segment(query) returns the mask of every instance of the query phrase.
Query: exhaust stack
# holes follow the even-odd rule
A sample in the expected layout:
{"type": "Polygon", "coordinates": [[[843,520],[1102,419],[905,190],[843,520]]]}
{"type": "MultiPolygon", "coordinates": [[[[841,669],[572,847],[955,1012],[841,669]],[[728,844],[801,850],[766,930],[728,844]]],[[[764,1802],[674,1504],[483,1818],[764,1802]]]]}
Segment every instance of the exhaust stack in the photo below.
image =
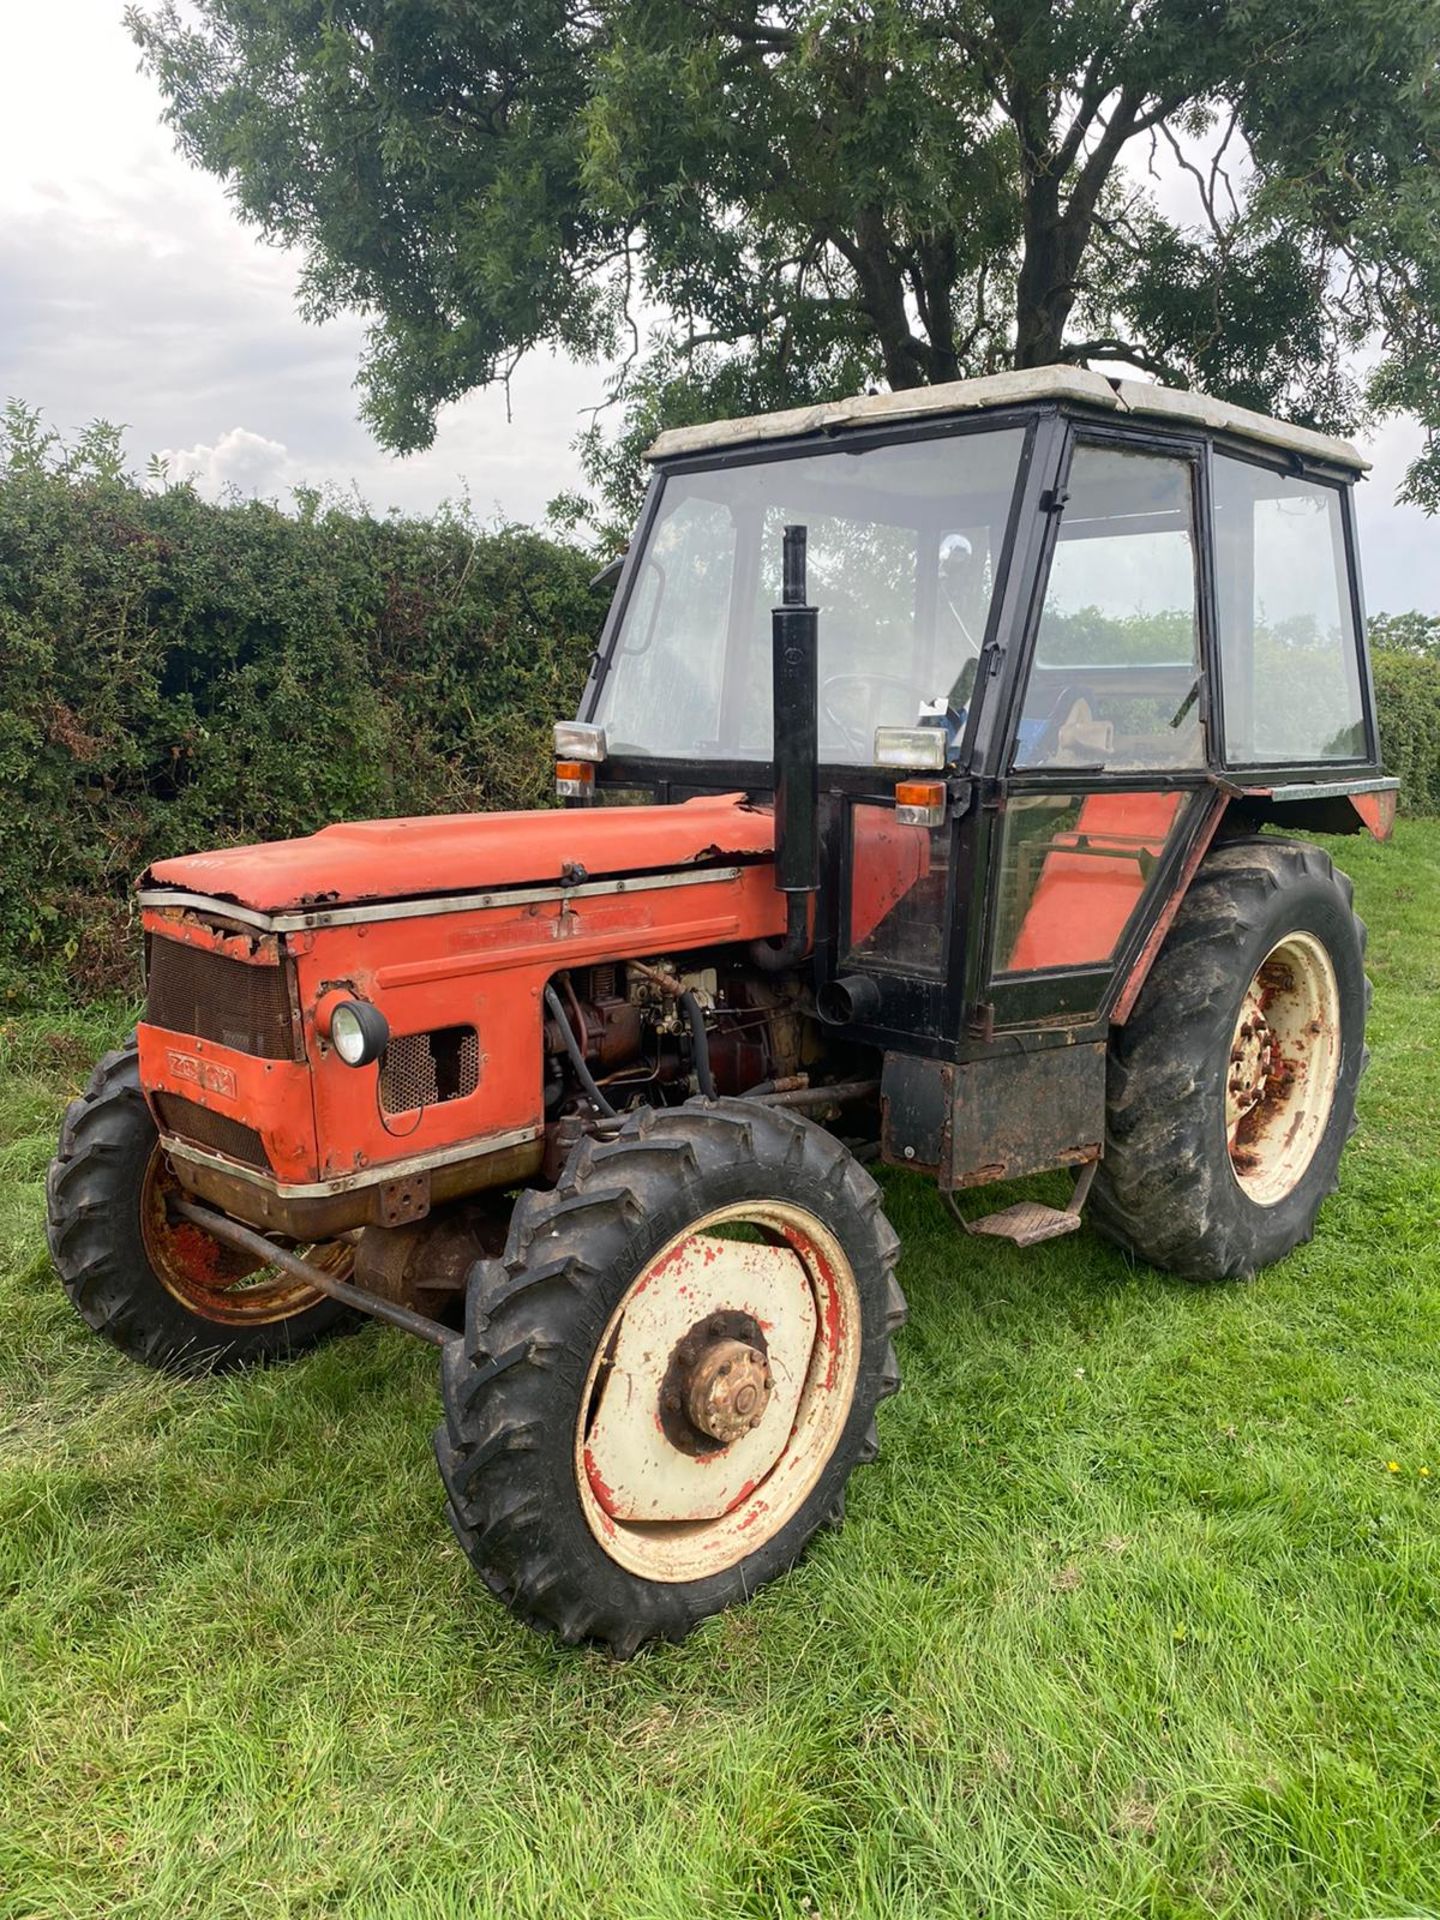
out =
{"type": "Polygon", "coordinates": [[[758,941],[750,949],[756,964],[766,971],[781,971],[801,960],[809,942],[809,902],[819,886],[818,766],[818,610],[806,601],[806,527],[794,525],[784,528],[782,558],[782,604],[772,610],[773,747],[775,839],[775,886],[787,895],[787,928],[780,946],[758,941]]]}

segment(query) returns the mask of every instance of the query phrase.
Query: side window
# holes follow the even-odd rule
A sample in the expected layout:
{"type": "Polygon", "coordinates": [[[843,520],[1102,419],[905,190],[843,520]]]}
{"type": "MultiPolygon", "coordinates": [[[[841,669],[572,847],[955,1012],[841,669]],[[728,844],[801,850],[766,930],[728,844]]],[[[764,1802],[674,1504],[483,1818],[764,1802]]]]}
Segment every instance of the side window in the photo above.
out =
{"type": "Polygon", "coordinates": [[[643,743],[646,751],[691,754],[719,738],[723,672],[737,532],[730,506],[697,493],[680,494],[673,505],[665,507],[651,537],[644,566],[636,581],[614,670],[607,679],[599,713],[617,750],[643,743]]]}
{"type": "Polygon", "coordinates": [[[1200,669],[1191,466],[1186,460],[1081,444],[1074,453],[1018,734],[1014,763],[1017,768],[1081,768],[1149,771],[1202,766],[1205,754],[1200,718],[1200,669]]]}
{"type": "Polygon", "coordinates": [[[1338,489],[1217,454],[1213,471],[1225,759],[1232,763],[1304,763],[1361,758],[1367,751],[1358,657],[1338,489]]]}

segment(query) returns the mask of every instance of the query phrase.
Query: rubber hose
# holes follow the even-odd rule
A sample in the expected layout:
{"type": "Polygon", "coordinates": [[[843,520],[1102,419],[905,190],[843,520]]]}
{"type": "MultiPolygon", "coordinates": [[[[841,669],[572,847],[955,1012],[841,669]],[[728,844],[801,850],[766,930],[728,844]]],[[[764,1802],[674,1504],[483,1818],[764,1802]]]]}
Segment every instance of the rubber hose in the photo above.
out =
{"type": "Polygon", "coordinates": [[[686,1014],[690,1030],[694,1063],[700,1092],[704,1098],[713,1099],[717,1096],[710,1058],[708,1039],[702,1010],[693,991],[688,989],[679,996],[679,1003],[686,1014]]]}
{"type": "Polygon", "coordinates": [[[597,1110],[606,1117],[619,1118],[618,1113],[602,1092],[591,1073],[564,1009],[552,986],[547,984],[544,990],[545,1003],[561,1034],[567,1054],[585,1093],[597,1110]]]}

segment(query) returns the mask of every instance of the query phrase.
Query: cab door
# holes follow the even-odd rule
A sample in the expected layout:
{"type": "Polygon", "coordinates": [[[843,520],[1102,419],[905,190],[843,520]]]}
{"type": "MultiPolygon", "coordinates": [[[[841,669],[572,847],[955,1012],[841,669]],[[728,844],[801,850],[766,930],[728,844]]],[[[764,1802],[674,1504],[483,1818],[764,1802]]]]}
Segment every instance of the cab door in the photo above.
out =
{"type": "Polygon", "coordinates": [[[1210,806],[1207,770],[1209,600],[1199,534],[1204,508],[1204,447],[1075,430],[1054,499],[1050,550],[1011,711],[1007,754],[991,848],[985,956],[984,1025],[994,1029],[1094,1022],[1112,1006],[1128,955],[1140,945],[1155,903],[1210,806]]]}

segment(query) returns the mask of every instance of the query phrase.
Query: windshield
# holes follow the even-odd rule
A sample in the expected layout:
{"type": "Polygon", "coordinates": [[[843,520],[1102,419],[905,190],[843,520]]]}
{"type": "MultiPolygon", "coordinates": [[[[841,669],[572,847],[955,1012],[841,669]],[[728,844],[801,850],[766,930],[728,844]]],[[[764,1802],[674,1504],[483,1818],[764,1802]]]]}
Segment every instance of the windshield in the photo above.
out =
{"type": "Polygon", "coordinates": [[[667,477],[594,713],[615,755],[767,761],[771,756],[770,610],[780,599],[782,528],[797,522],[808,528],[808,593],[819,612],[819,718],[821,759],[832,764],[872,765],[877,726],[913,726],[926,715],[948,715],[953,730],[963,718],[985,629],[1025,431],[1007,427],[850,451],[839,449],[667,477]]]}

